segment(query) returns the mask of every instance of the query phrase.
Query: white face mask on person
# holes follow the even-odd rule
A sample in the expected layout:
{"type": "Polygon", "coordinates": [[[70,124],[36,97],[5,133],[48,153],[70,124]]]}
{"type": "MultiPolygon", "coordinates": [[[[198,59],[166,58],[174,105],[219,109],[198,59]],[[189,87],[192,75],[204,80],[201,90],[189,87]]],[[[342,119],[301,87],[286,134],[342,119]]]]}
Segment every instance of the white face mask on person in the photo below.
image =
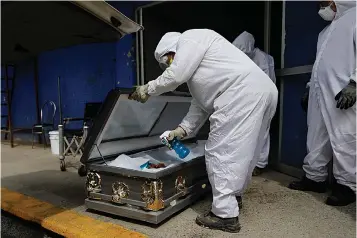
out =
{"type": "Polygon", "coordinates": [[[328,21],[332,21],[334,18],[336,14],[336,12],[334,12],[331,8],[332,3],[328,6],[320,9],[318,13],[324,20],[328,21]]]}

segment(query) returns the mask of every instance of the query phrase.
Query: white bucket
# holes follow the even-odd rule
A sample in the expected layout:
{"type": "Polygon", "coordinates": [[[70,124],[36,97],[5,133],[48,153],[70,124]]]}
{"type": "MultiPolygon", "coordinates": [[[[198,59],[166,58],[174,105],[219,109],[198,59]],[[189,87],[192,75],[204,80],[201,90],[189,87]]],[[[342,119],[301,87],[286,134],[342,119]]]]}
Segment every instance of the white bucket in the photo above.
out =
{"type": "Polygon", "coordinates": [[[52,154],[57,155],[59,155],[59,132],[57,131],[50,131],[49,133],[49,137],[51,145],[51,150],[52,154]]]}

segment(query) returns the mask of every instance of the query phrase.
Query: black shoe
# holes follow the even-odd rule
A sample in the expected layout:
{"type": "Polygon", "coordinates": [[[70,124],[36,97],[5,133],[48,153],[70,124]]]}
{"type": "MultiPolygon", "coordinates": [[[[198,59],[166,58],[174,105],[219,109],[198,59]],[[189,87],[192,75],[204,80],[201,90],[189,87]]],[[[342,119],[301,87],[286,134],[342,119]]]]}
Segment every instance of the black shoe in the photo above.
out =
{"type": "Polygon", "coordinates": [[[243,204],[242,200],[242,196],[236,196],[236,201],[237,199],[239,209],[242,209],[243,204]]]}
{"type": "Polygon", "coordinates": [[[199,225],[210,229],[221,230],[226,232],[237,233],[239,232],[241,228],[238,217],[232,218],[221,218],[215,215],[211,212],[208,213],[204,215],[199,215],[196,219],[196,223],[199,225]]]}
{"type": "Polygon", "coordinates": [[[263,168],[255,167],[252,173],[252,176],[258,176],[262,174],[264,169],[263,168]]]}
{"type": "Polygon", "coordinates": [[[289,188],[294,190],[307,191],[311,191],[319,193],[323,193],[326,192],[327,186],[326,182],[316,182],[307,178],[304,176],[302,180],[298,181],[295,181],[289,184],[289,188]]]}
{"type": "Polygon", "coordinates": [[[336,206],[345,206],[352,203],[356,201],[356,195],[353,190],[346,186],[340,184],[336,184],[332,190],[332,191],[331,195],[327,198],[326,203],[327,205],[336,206]]]}

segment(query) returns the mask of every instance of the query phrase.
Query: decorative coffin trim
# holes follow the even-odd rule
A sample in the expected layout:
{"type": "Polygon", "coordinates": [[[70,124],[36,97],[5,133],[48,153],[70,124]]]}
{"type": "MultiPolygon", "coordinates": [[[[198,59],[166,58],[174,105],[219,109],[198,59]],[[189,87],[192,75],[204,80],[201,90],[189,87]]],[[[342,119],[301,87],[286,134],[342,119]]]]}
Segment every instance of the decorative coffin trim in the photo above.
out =
{"type": "Polygon", "coordinates": [[[86,185],[86,189],[88,195],[91,192],[101,192],[101,178],[99,174],[95,172],[90,172],[87,174],[86,185]]]}
{"type": "Polygon", "coordinates": [[[152,181],[146,181],[142,186],[142,199],[146,204],[145,210],[155,211],[159,211],[165,207],[163,197],[163,184],[161,180],[154,180],[152,181]]]}
{"type": "Polygon", "coordinates": [[[128,198],[129,194],[129,186],[122,182],[114,182],[112,185],[112,190],[113,194],[112,197],[112,201],[116,203],[123,204],[123,203],[121,200],[124,198],[128,198]]]}
{"type": "Polygon", "coordinates": [[[176,193],[179,194],[181,193],[181,196],[185,196],[187,193],[186,181],[184,177],[180,176],[179,175],[176,179],[175,183],[176,193]]]}

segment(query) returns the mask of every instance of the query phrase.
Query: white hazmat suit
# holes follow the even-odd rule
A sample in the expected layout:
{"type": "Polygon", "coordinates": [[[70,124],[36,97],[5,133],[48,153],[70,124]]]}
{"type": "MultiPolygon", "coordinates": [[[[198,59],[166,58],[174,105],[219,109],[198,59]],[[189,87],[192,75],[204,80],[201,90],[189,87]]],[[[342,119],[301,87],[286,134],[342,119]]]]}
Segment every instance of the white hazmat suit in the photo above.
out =
{"type": "MultiPolygon", "coordinates": [[[[242,51],[252,59],[254,63],[256,63],[270,78],[276,84],[276,79],[274,67],[274,61],[273,57],[266,53],[255,47],[255,40],[253,35],[245,31],[234,40],[232,44],[242,51]]],[[[269,152],[270,146],[270,135],[268,130],[264,137],[264,145],[262,150],[259,156],[258,161],[256,166],[260,168],[265,168],[268,163],[269,152]]]]}
{"type": "Polygon", "coordinates": [[[252,171],[255,165],[263,143],[263,135],[268,129],[276,109],[278,93],[276,88],[267,75],[244,54],[219,34],[211,30],[205,29],[195,29],[181,33],[168,33],[163,36],[155,51],[155,57],[160,63],[160,57],[169,52],[175,52],[175,56],[171,65],[155,80],[149,82],[148,95],[157,95],[174,90],[183,83],[187,83],[193,99],[188,113],[180,125],[189,135],[210,115],[210,132],[205,147],[206,166],[210,182],[212,186],[213,197],[212,212],[222,218],[231,218],[239,216],[239,210],[235,194],[241,194],[251,178],[252,171]]]}
{"type": "Polygon", "coordinates": [[[347,186],[356,192],[356,105],[346,110],[342,110],[336,107],[335,97],[344,87],[348,85],[350,79],[356,80],[356,1],[344,2],[335,1],[337,11],[334,20],[319,35],[318,39],[316,60],[313,67],[311,78],[309,83],[310,89],[309,96],[307,121],[308,127],[307,144],[308,154],[305,158],[303,167],[307,178],[316,182],[321,182],[326,180],[328,175],[328,169],[327,165],[333,156],[333,172],[338,184],[347,186]]]}

